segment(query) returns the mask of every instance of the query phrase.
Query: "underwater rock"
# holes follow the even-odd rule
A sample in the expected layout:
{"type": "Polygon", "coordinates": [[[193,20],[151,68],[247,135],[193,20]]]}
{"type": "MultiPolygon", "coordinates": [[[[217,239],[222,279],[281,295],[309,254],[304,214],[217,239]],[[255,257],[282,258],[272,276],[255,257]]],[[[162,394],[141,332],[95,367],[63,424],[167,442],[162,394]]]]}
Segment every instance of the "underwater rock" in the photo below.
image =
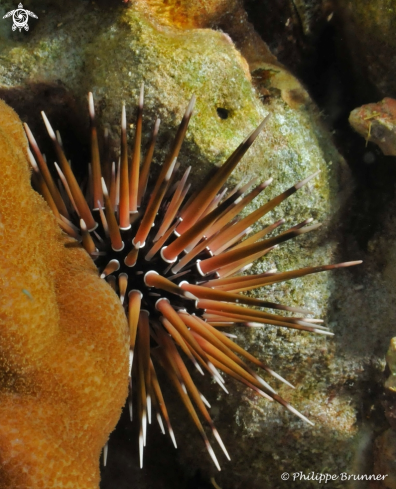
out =
{"type": "Polygon", "coordinates": [[[378,474],[388,474],[384,481],[370,483],[373,489],[392,489],[396,487],[396,418],[396,338],[392,338],[386,356],[387,369],[391,373],[385,382],[386,396],[382,403],[384,408],[386,418],[391,427],[376,438],[374,445],[374,472],[378,474]]]}
{"type": "Polygon", "coordinates": [[[385,98],[381,102],[364,105],[352,111],[349,118],[349,122],[354,129],[368,141],[378,145],[384,154],[396,156],[396,100],[389,98],[385,98]]]}
{"type": "Polygon", "coordinates": [[[394,0],[335,0],[336,10],[339,17],[342,40],[340,48],[349,58],[349,66],[354,69],[355,74],[356,88],[362,95],[375,88],[378,98],[387,96],[396,97],[396,43],[394,33],[396,14],[394,0]]]}
{"type": "Polygon", "coordinates": [[[380,481],[371,482],[369,486],[373,489],[392,489],[396,488],[396,431],[389,429],[375,440],[375,455],[376,459],[373,474],[385,475],[384,480],[380,481]]]}
{"type": "Polygon", "coordinates": [[[208,28],[220,30],[227,35],[241,54],[248,64],[252,82],[262,99],[280,94],[283,100],[290,106],[296,108],[310,101],[308,94],[298,79],[279,62],[269,49],[263,38],[258,35],[248,17],[244,4],[241,0],[215,0],[204,5],[197,2],[188,2],[170,1],[164,6],[162,2],[152,0],[136,2],[137,8],[143,12],[161,29],[166,26],[175,30],[181,30],[185,31],[200,28],[208,28]]]}
{"type": "Polygon", "coordinates": [[[392,338],[386,357],[387,364],[389,368],[390,372],[390,376],[388,378],[385,383],[385,388],[392,392],[392,393],[396,393],[396,338],[392,338]]]}
{"type": "MultiPolygon", "coordinates": [[[[311,217],[325,225],[318,234],[279,247],[255,267],[256,272],[277,268],[283,270],[336,261],[339,232],[337,214],[350,190],[350,183],[344,163],[322,127],[315,108],[306,93],[295,105],[286,97],[301,85],[282,68],[269,68],[261,56],[255,65],[240,54],[229,35],[207,28],[177,28],[171,23],[163,25],[137,3],[112,8],[82,1],[70,1],[63,5],[41,0],[34,9],[39,18],[29,34],[7,31],[0,48],[0,92],[30,125],[36,135],[44,132],[38,109],[55,114],[68,113],[68,118],[57,117],[67,153],[71,136],[83,137],[87,127],[86,94],[90,89],[94,93],[98,116],[114,141],[118,140],[121,103],[125,100],[129,121],[134,113],[140,84],[145,81],[144,142],[148,137],[157,114],[162,120],[155,163],[161,162],[169,141],[191,95],[197,95],[197,104],[179,160],[183,167],[192,163],[195,185],[204,181],[212,167],[224,160],[266,114],[271,116],[265,129],[233,175],[234,182],[255,174],[263,180],[274,176],[274,183],[249,211],[320,168],[321,173],[313,182],[271,213],[265,223],[258,223],[255,228],[285,217],[287,226],[311,217]],[[252,67],[256,75],[261,69],[265,93],[256,92],[252,84],[252,67]]],[[[315,422],[314,429],[277,407],[256,398],[234,383],[229,383],[231,395],[226,397],[214,386],[202,389],[212,405],[213,416],[232,458],[233,466],[220,459],[224,471],[215,479],[220,486],[238,487],[248,484],[253,487],[281,486],[280,474],[284,472],[320,470],[325,466],[337,473],[351,464],[358,429],[356,421],[361,392],[347,389],[361,374],[360,358],[337,356],[340,341],[269,327],[236,332],[241,345],[264,360],[296,385],[295,391],[279,385],[279,393],[315,422]]],[[[270,287],[265,292],[267,299],[309,308],[318,317],[325,317],[334,283],[331,276],[324,274],[270,287]]],[[[189,478],[200,468],[207,479],[214,472],[197,435],[177,402],[165,392],[180,449],[174,454],[180,473],[189,478]]],[[[162,454],[158,451],[142,472],[138,468],[138,461],[123,455],[127,462],[123,479],[128,487],[132,479],[139,487],[161,488],[155,461],[162,454]]],[[[109,471],[117,458],[117,432],[110,446],[109,471]]],[[[124,424],[122,436],[132,437],[130,424],[124,424]]],[[[9,0],[0,6],[6,12],[13,7],[9,0]]],[[[72,164],[80,158],[70,148],[72,164]]],[[[345,279],[351,272],[342,270],[339,275],[345,279]]],[[[171,444],[164,446],[168,458],[171,444]]]]}
{"type": "Polygon", "coordinates": [[[13,110],[0,100],[0,167],[2,178],[0,186],[0,234],[2,242],[2,256],[0,266],[0,424],[0,489],[9,489],[78,487],[82,489],[96,489],[99,483],[99,457],[102,449],[118,420],[127,394],[128,376],[128,347],[127,324],[123,309],[109,285],[99,279],[96,268],[89,257],[75,242],[64,235],[44,200],[31,188],[26,139],[21,122],[13,110]]]}
{"type": "MultiPolygon", "coordinates": [[[[314,64],[318,62],[318,51],[324,37],[330,38],[329,27],[332,21],[335,7],[332,0],[278,0],[270,5],[264,0],[246,0],[244,4],[251,22],[256,30],[269,47],[276,59],[289,69],[295,75],[303,78],[306,82],[306,75],[316,69],[314,64]]],[[[317,72],[315,78],[318,83],[317,72]]]]}

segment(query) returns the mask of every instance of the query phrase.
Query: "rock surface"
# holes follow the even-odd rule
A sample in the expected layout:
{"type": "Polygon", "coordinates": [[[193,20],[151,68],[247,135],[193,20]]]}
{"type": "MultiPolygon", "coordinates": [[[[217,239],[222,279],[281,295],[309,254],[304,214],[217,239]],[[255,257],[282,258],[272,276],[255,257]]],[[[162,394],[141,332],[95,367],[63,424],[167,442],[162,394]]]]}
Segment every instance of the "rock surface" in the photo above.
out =
{"type": "MultiPolygon", "coordinates": [[[[255,59],[254,33],[246,22],[246,37],[235,27],[230,32],[245,58],[237,49],[229,35],[212,29],[207,16],[184,11],[185,25],[175,25],[175,15],[160,16],[152,1],[150,12],[139,2],[114,7],[114,3],[92,3],[74,0],[63,4],[41,0],[30,6],[39,17],[28,33],[11,32],[10,25],[1,24],[0,65],[0,97],[5,98],[31,126],[42,146],[46,145],[38,110],[44,109],[55,126],[60,129],[74,166],[83,164],[86,151],[72,141],[83,140],[87,130],[86,93],[93,90],[99,118],[117,145],[121,102],[126,101],[128,117],[131,121],[141,81],[145,81],[146,103],[144,118],[146,139],[157,114],[162,119],[156,160],[158,164],[190,97],[194,92],[198,102],[180,158],[182,166],[192,164],[196,186],[203,182],[210,169],[224,159],[265,115],[272,114],[265,130],[234,173],[233,181],[255,174],[262,179],[274,176],[274,184],[255,205],[262,203],[316,170],[321,169],[320,176],[268,216],[265,223],[284,217],[290,226],[310,217],[325,224],[321,232],[280,247],[255,267],[257,271],[275,267],[282,270],[361,257],[344,253],[336,247],[342,238],[338,222],[351,186],[344,163],[321,126],[316,110],[303,88],[258,41],[255,59]],[[252,86],[252,73],[257,87],[252,86]]],[[[362,453],[371,441],[373,428],[369,423],[357,421],[368,383],[373,382],[382,367],[384,333],[380,326],[373,333],[380,344],[373,349],[365,340],[372,324],[359,324],[360,330],[348,329],[351,319],[345,306],[343,314],[337,313],[337,303],[332,309],[331,318],[337,337],[331,339],[268,327],[237,333],[242,346],[267,361],[297,387],[293,391],[278,385],[280,393],[315,423],[315,428],[306,425],[279,407],[257,399],[230,380],[230,395],[226,398],[212,385],[202,389],[213,406],[212,412],[222,437],[232,456],[232,465],[221,459],[223,471],[217,475],[178,401],[166,391],[166,396],[180,449],[173,453],[169,439],[153,440],[157,427],[150,429],[145,470],[138,471],[136,433],[124,416],[110,444],[109,465],[104,471],[102,487],[129,487],[132,481],[138,487],[188,487],[201,470],[202,484],[213,476],[220,487],[290,487],[290,483],[279,479],[283,472],[337,472],[358,470],[365,459],[362,453]]],[[[343,291],[339,301],[344,302],[351,286],[361,286],[353,270],[339,272],[335,290],[333,276],[322,274],[271,287],[262,293],[271,300],[308,307],[318,317],[325,317],[335,297],[343,291]]],[[[243,18],[239,3],[225,2],[221,15],[238,11],[243,18]]],[[[1,4],[0,16],[13,8],[13,3],[7,0],[1,4]]],[[[351,294],[357,310],[363,295],[353,289],[351,294]]],[[[303,481],[294,487],[306,487],[303,481]]]]}
{"type": "Polygon", "coordinates": [[[396,156],[396,100],[390,98],[386,98],[378,103],[368,104],[353,110],[350,115],[349,122],[354,129],[368,141],[372,142],[380,147],[384,155],[389,155],[396,156]]]}
{"type": "Polygon", "coordinates": [[[396,393],[396,338],[392,338],[386,357],[387,364],[390,371],[390,375],[385,383],[385,388],[391,391],[391,392],[396,393]]]}
{"type": "Polygon", "coordinates": [[[387,365],[387,371],[391,373],[386,380],[384,385],[385,389],[385,398],[382,403],[384,408],[386,417],[391,427],[379,435],[375,441],[374,446],[374,471],[378,474],[387,474],[384,479],[372,483],[371,486],[374,489],[391,489],[396,487],[396,465],[395,461],[396,449],[396,394],[396,338],[392,338],[389,347],[386,357],[387,365]]]}
{"type": "Polygon", "coordinates": [[[395,462],[396,454],[396,432],[390,429],[385,432],[377,439],[376,438],[375,447],[377,456],[377,460],[374,467],[376,474],[383,474],[384,479],[382,480],[370,483],[373,489],[394,489],[396,486],[396,466],[395,462]]]}
{"type": "Polygon", "coordinates": [[[395,66],[396,56],[396,43],[394,35],[394,30],[396,19],[396,9],[393,0],[335,0],[336,8],[340,23],[343,39],[343,46],[347,48],[352,68],[355,72],[357,89],[362,91],[369,89],[370,85],[376,89],[378,98],[387,96],[396,97],[396,87],[395,80],[396,70],[395,66]]]}

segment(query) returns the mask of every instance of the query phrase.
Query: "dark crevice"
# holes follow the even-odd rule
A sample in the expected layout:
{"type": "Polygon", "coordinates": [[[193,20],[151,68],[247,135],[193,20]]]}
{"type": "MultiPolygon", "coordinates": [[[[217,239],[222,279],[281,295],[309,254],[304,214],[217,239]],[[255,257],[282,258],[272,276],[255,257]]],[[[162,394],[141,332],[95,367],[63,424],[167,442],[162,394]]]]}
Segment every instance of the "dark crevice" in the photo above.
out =
{"type": "Polygon", "coordinates": [[[229,115],[229,111],[227,109],[223,108],[217,108],[217,113],[219,117],[219,118],[224,120],[228,119],[229,115]]]}
{"type": "Polygon", "coordinates": [[[348,248],[366,251],[370,240],[374,235],[382,230],[383,223],[395,196],[396,168],[395,157],[384,156],[378,147],[370,142],[366,147],[365,140],[351,129],[348,120],[350,112],[361,105],[378,101],[382,98],[378,90],[358,73],[354,69],[353,59],[345,42],[345,28],[342,20],[336,13],[329,19],[319,16],[313,24],[314,28],[309,36],[304,34],[291,2],[287,0],[282,0],[268,7],[264,16],[262,4],[248,0],[245,3],[249,16],[249,20],[284,65],[301,80],[318,106],[329,129],[333,134],[333,139],[340,153],[344,156],[352,172],[354,187],[351,198],[342,218],[345,241],[342,245],[348,248]]]}

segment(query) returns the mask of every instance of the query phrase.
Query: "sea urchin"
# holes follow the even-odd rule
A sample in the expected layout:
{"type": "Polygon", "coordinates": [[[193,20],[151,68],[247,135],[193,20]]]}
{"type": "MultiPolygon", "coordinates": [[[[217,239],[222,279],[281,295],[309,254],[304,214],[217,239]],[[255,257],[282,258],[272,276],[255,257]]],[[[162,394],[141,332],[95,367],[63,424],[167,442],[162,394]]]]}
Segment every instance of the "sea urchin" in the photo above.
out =
{"type": "Polygon", "coordinates": [[[88,96],[91,133],[91,159],[87,183],[80,187],[65,155],[60,134],[55,134],[44,112],[42,116],[59,160],[55,165],[61,184],[57,187],[29,127],[24,125],[34,155],[30,154],[33,171],[33,182],[53,211],[60,226],[68,234],[80,242],[95,262],[102,278],[108,281],[120,297],[129,321],[131,371],[129,409],[132,418],[132,399],[136,399],[138,420],[140,424],[139,439],[140,463],[142,467],[147,428],[153,408],[161,428],[165,433],[164,422],[176,447],[176,442],[156,373],[156,367],[161,366],[175,387],[201,435],[212,459],[220,471],[220,466],[196,411],[195,406],[210,427],[214,436],[228,458],[228,454],[206,407],[208,403],[195,385],[186,367],[182,354],[203,374],[205,369],[222,388],[226,390],[221,372],[225,373],[247,385],[259,395],[278,402],[308,423],[308,419],[278,395],[272,387],[256,373],[253,367],[259,367],[275,378],[293,387],[272,369],[239,346],[222,329],[232,326],[253,327],[268,324],[327,335],[333,334],[317,320],[307,318],[309,311],[250,297],[243,292],[314,273],[354,265],[359,261],[305,268],[284,272],[270,271],[254,275],[242,275],[243,270],[282,242],[317,229],[319,224],[310,225],[310,218],[273,237],[265,237],[285,222],[280,220],[253,234],[251,226],[313,178],[316,173],[296,184],[245,217],[239,217],[244,208],[270,184],[273,179],[257,184],[256,179],[236,186],[230,193],[222,187],[238,163],[266,124],[267,118],[246,138],[202,188],[189,193],[188,178],[191,166],[178,178],[177,158],[194,108],[194,96],[190,101],[156,181],[150,182],[150,168],[160,121],[156,120],[145,158],[141,157],[142,122],[144,91],[143,84],[139,98],[133,151],[130,160],[128,156],[126,110],[122,107],[120,156],[118,165],[100,159],[93,95],[88,96]],[[286,316],[267,312],[266,309],[294,312],[300,316],[286,316]]]}

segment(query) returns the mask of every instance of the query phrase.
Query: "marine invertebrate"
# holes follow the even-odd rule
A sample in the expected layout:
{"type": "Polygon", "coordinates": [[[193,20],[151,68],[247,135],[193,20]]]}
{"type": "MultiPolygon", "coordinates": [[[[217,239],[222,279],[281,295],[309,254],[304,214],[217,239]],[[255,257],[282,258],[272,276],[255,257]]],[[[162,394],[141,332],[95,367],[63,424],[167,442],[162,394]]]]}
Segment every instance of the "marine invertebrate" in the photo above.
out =
{"type": "Polygon", "coordinates": [[[12,109],[0,100],[0,169],[2,176],[0,187],[0,232],[2,244],[2,258],[0,263],[0,413],[2,421],[0,425],[0,488],[5,489],[18,489],[30,487],[78,487],[84,489],[97,488],[99,483],[99,457],[103,446],[118,420],[128,389],[128,347],[127,324],[122,307],[109,286],[97,276],[96,268],[83,250],[75,246],[75,242],[60,230],[47,204],[31,187],[28,157],[28,145],[21,121],[12,109]]]}
{"type": "MultiPolygon", "coordinates": [[[[268,324],[327,335],[333,334],[318,320],[306,317],[310,311],[247,296],[243,292],[309,274],[357,264],[353,262],[312,267],[286,272],[269,271],[258,275],[240,275],[249,264],[267,254],[279,244],[319,227],[308,219],[275,236],[267,236],[284,223],[283,219],[268,225],[258,233],[251,233],[251,226],[312,179],[315,174],[296,184],[245,217],[240,216],[243,209],[271,183],[271,179],[258,184],[256,178],[238,185],[229,192],[223,187],[233,170],[265,126],[266,118],[233,152],[202,189],[194,191],[189,195],[189,167],[178,177],[177,159],[192,115],[195,98],[191,99],[158,176],[150,181],[150,169],[160,122],[156,119],[147,152],[142,159],[141,148],[144,89],[143,85],[139,96],[133,152],[128,158],[126,110],[122,108],[120,158],[118,166],[106,160],[101,161],[93,96],[89,94],[89,109],[91,129],[91,167],[87,184],[81,189],[66,158],[61,138],[55,132],[45,114],[43,118],[57,155],[58,162],[55,166],[63,185],[61,192],[57,189],[33,135],[26,125],[26,131],[35,157],[32,161],[38,186],[56,215],[61,228],[80,241],[96,263],[101,277],[109,282],[118,294],[128,317],[130,333],[131,385],[136,393],[137,415],[140,425],[139,442],[141,466],[152,407],[162,429],[166,426],[172,439],[176,444],[169,417],[157,377],[156,368],[162,367],[175,387],[199,431],[216,466],[220,469],[217,459],[192,402],[210,427],[215,438],[227,456],[227,452],[206,407],[207,401],[197,389],[186,367],[182,354],[202,374],[206,370],[222,388],[226,389],[220,371],[240,381],[265,398],[278,402],[305,421],[311,422],[277,394],[274,390],[252,367],[259,367],[271,376],[291,385],[267,365],[237,345],[222,329],[235,325],[253,327],[268,324]],[[275,314],[261,309],[270,309],[281,312],[275,314]],[[299,316],[283,315],[282,311],[299,316]]],[[[129,404],[132,417],[133,391],[131,387],[129,404]]]]}

